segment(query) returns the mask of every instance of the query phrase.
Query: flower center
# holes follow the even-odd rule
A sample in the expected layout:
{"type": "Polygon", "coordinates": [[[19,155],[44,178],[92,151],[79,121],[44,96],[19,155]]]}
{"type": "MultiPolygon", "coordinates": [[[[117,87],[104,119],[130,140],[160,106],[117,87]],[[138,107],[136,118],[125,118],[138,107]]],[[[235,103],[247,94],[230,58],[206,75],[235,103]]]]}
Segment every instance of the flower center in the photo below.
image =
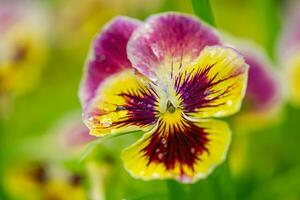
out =
{"type": "Polygon", "coordinates": [[[176,109],[174,105],[169,101],[167,103],[167,111],[171,113],[174,113],[176,109]]]}

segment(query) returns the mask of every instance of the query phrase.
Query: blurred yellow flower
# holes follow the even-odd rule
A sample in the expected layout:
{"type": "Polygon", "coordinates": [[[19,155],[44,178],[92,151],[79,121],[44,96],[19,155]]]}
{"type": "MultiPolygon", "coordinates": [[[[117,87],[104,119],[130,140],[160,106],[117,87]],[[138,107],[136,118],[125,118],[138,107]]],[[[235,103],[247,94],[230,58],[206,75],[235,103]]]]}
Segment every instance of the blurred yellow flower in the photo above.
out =
{"type": "Polygon", "coordinates": [[[49,164],[37,162],[31,162],[27,162],[19,163],[8,169],[5,174],[4,181],[5,189],[9,196],[14,199],[31,200],[43,199],[76,200],[88,200],[88,194],[84,186],[84,182],[87,177],[83,175],[76,173],[72,172],[61,166],[56,164],[49,164]]]}
{"type": "MultiPolygon", "coordinates": [[[[293,58],[290,63],[290,67],[286,70],[288,70],[287,76],[288,75],[287,79],[289,87],[289,96],[292,104],[298,107],[300,107],[300,51],[298,51],[293,58]]],[[[300,45],[299,46],[300,48],[300,45]]]]}
{"type": "Polygon", "coordinates": [[[5,172],[5,176],[3,179],[4,186],[6,191],[11,198],[16,199],[30,200],[41,199],[42,194],[40,189],[45,177],[45,173],[44,169],[40,164],[36,163],[26,163],[26,164],[10,166],[10,168],[6,171],[5,172]]]}
{"type": "Polygon", "coordinates": [[[47,23],[49,23],[46,12],[41,6],[29,1],[6,1],[0,3],[0,22],[1,26],[0,31],[0,97],[6,93],[11,93],[14,95],[18,95],[23,93],[32,88],[36,82],[39,76],[46,57],[47,47],[47,23]]]}

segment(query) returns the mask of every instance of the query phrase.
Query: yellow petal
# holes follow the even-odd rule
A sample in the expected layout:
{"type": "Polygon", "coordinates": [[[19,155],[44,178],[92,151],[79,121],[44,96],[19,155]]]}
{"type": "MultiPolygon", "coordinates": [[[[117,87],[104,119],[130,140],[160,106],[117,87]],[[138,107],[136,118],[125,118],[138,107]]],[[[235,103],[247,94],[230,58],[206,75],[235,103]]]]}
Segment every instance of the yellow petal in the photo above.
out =
{"type": "Polygon", "coordinates": [[[215,167],[225,159],[231,137],[231,132],[227,124],[223,122],[215,120],[205,120],[196,124],[182,119],[182,122],[177,121],[173,124],[160,122],[157,127],[143,136],[140,140],[123,151],[122,157],[125,167],[133,177],[145,180],[156,179],[167,179],[171,178],[184,183],[194,182],[204,178],[212,172],[215,167]]]}
{"type": "Polygon", "coordinates": [[[121,133],[139,130],[147,130],[149,126],[155,124],[156,118],[156,95],[154,89],[152,89],[148,80],[141,76],[136,75],[132,70],[125,70],[110,77],[103,83],[101,85],[97,92],[96,97],[91,104],[85,113],[84,119],[92,135],[103,136],[109,133],[121,133]]]}
{"type": "Polygon", "coordinates": [[[244,60],[234,49],[228,47],[214,46],[212,47],[206,47],[201,53],[197,60],[190,65],[182,69],[182,70],[176,78],[175,83],[176,90],[182,101],[183,108],[189,116],[197,118],[227,116],[236,113],[240,108],[245,93],[247,81],[248,67],[244,60]]]}

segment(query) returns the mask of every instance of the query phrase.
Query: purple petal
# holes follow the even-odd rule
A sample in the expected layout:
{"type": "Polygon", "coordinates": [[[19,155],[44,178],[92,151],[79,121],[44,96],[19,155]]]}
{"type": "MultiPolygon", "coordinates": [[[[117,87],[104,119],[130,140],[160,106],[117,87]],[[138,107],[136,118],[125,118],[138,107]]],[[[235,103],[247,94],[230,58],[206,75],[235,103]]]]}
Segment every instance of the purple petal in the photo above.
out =
{"type": "Polygon", "coordinates": [[[166,13],[152,16],[146,20],[145,24],[135,31],[133,35],[129,40],[127,50],[129,58],[133,66],[142,73],[150,78],[150,79],[155,80],[158,74],[157,68],[162,67],[172,72],[173,72],[173,65],[179,65],[179,68],[186,63],[190,62],[197,57],[203,48],[208,45],[215,45],[219,44],[219,40],[214,31],[199,21],[198,19],[191,16],[174,13],[166,13]]]}
{"type": "Polygon", "coordinates": [[[246,62],[249,66],[248,82],[245,99],[247,110],[252,111],[265,111],[271,109],[276,104],[277,104],[280,98],[280,90],[279,81],[276,76],[275,71],[274,73],[263,57],[249,52],[244,52],[243,54],[246,62]]]}
{"type": "Polygon", "coordinates": [[[86,68],[85,75],[82,81],[80,91],[80,98],[82,106],[85,107],[91,100],[95,95],[97,89],[103,80],[112,75],[125,69],[131,68],[131,64],[127,57],[126,50],[126,46],[129,39],[133,31],[139,26],[140,22],[136,20],[124,17],[118,17],[109,22],[108,24],[95,39],[91,48],[90,57],[86,64],[86,68]]]}
{"type": "Polygon", "coordinates": [[[80,117],[75,120],[65,125],[62,135],[63,137],[62,139],[64,143],[65,147],[69,148],[73,148],[80,147],[98,138],[89,134],[89,129],[85,126],[80,117]]]}

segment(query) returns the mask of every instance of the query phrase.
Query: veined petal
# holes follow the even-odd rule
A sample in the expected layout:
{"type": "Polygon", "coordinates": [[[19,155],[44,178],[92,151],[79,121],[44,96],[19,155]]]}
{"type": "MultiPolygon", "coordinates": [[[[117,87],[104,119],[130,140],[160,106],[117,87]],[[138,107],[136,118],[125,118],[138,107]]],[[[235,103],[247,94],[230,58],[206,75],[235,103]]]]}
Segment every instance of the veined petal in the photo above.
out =
{"type": "Polygon", "coordinates": [[[103,80],[108,77],[125,69],[131,68],[131,64],[127,57],[126,48],[127,43],[133,31],[139,26],[140,22],[136,20],[125,17],[118,17],[113,19],[95,39],[93,44],[91,48],[90,57],[86,64],[86,69],[84,77],[81,84],[80,93],[80,98],[82,106],[85,108],[95,95],[97,89],[103,80]]]}
{"type": "Polygon", "coordinates": [[[194,63],[183,69],[175,79],[175,86],[176,92],[182,102],[182,108],[187,116],[194,118],[219,117],[233,114],[239,110],[245,93],[246,88],[248,67],[244,60],[234,49],[228,47],[215,46],[211,47],[206,47],[194,63]]]}
{"type": "Polygon", "coordinates": [[[126,168],[132,176],[146,180],[153,179],[162,179],[171,178],[186,183],[195,182],[196,180],[204,178],[211,173],[213,169],[225,159],[231,136],[230,130],[226,123],[215,120],[206,120],[197,123],[193,123],[181,117],[180,119],[173,121],[166,121],[162,120],[158,122],[157,128],[146,134],[136,143],[124,150],[122,156],[126,168]]]}
{"type": "Polygon", "coordinates": [[[156,121],[157,109],[157,95],[149,80],[144,77],[135,74],[132,70],[128,69],[118,73],[105,80],[98,89],[96,96],[91,103],[91,104],[84,114],[84,120],[89,128],[92,135],[101,136],[110,133],[118,133],[144,129],[154,125],[156,121]]]}
{"type": "Polygon", "coordinates": [[[152,16],[147,19],[144,25],[140,26],[133,34],[128,43],[127,50],[129,59],[134,67],[152,80],[156,80],[160,76],[161,80],[168,76],[172,75],[180,68],[190,62],[197,57],[203,48],[208,45],[215,45],[219,44],[219,40],[213,30],[199,21],[198,19],[191,16],[171,12],[152,16]]]}

